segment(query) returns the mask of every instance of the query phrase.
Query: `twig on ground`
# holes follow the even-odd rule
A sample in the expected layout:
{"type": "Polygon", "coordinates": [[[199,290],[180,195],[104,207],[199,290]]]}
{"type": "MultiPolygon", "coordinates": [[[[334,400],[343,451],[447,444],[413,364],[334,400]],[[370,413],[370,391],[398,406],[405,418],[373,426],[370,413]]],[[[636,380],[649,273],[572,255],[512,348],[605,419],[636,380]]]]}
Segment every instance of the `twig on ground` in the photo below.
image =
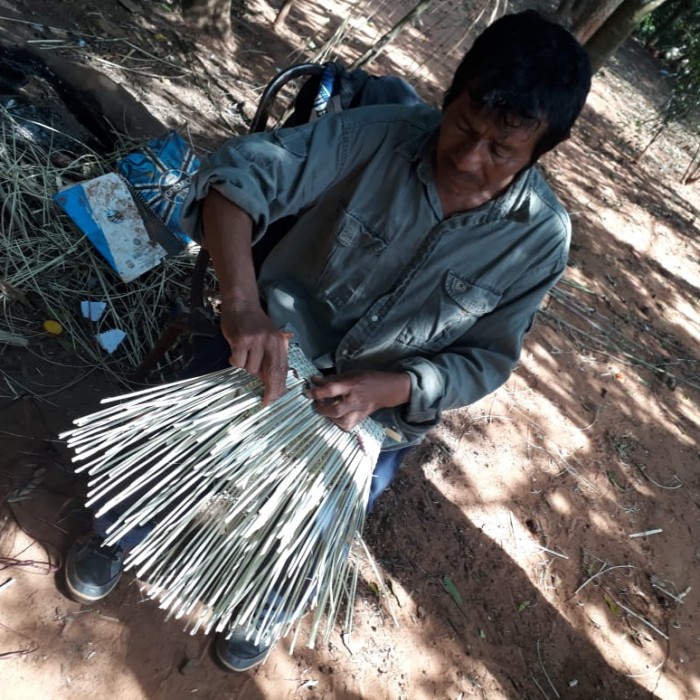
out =
{"type": "Polygon", "coordinates": [[[627,536],[630,538],[636,538],[645,537],[657,534],[663,533],[663,528],[655,528],[649,530],[638,532],[632,533],[627,536]]]}
{"type": "MultiPolygon", "coordinates": [[[[0,16],[0,20],[8,22],[12,22],[26,25],[35,26],[38,24],[49,29],[65,33],[67,35],[79,36],[103,40],[103,36],[96,35],[77,31],[73,29],[67,29],[33,21],[29,21],[13,17],[0,16]]],[[[123,39],[111,38],[108,41],[117,41],[123,39]]]]}
{"type": "Polygon", "coordinates": [[[666,660],[662,660],[654,667],[646,671],[634,674],[623,674],[629,678],[639,678],[659,671],[663,666],[666,660]]]}
{"type": "Polygon", "coordinates": [[[531,542],[532,546],[542,551],[559,558],[565,559],[569,559],[568,555],[561,553],[538,544],[539,543],[531,542]]]}
{"type": "Polygon", "coordinates": [[[26,655],[32,653],[38,649],[39,645],[26,635],[20,632],[15,631],[0,621],[0,627],[5,630],[25,639],[29,640],[30,644],[29,646],[23,649],[13,650],[4,652],[0,652],[0,659],[12,658],[26,655]]]}
{"type": "MultiPolygon", "coordinates": [[[[683,604],[685,598],[691,590],[690,585],[685,590],[678,594],[671,593],[662,585],[662,581],[657,576],[653,575],[650,578],[650,584],[665,595],[679,604],[683,604]]],[[[670,584],[675,588],[672,583],[670,584]]]]}
{"type": "Polygon", "coordinates": [[[683,483],[675,473],[672,478],[678,483],[671,485],[665,485],[661,484],[651,477],[649,475],[647,472],[647,468],[645,465],[635,464],[644,477],[645,478],[656,487],[666,490],[675,490],[682,487],[683,483]]]}
{"type": "Polygon", "coordinates": [[[91,52],[88,56],[90,61],[94,61],[113,68],[117,68],[122,71],[130,72],[136,74],[146,77],[154,78],[158,80],[162,80],[166,79],[171,80],[178,80],[186,77],[184,73],[177,75],[158,74],[116,63],[100,57],[91,52]]]}
{"type": "MultiPolygon", "coordinates": [[[[555,461],[562,466],[564,470],[574,477],[582,484],[596,493],[600,493],[600,489],[588,479],[580,474],[561,454],[557,454],[549,450],[545,447],[530,443],[532,448],[545,452],[551,456],[555,461]]],[[[528,425],[532,424],[540,434],[554,445],[561,449],[554,439],[540,427],[531,421],[524,412],[514,405],[512,409],[523,417],[528,425]]]]}
{"type": "Polygon", "coordinates": [[[540,645],[540,641],[538,638],[537,643],[537,653],[540,666],[546,678],[556,697],[559,698],[560,696],[549,675],[544,664],[541,654],[540,645]]]}
{"type": "Polygon", "coordinates": [[[662,631],[647,619],[611,597],[611,600],[618,606],[627,613],[640,621],[655,632],[664,639],[668,641],[670,637],[662,631]]]}
{"type": "Polygon", "coordinates": [[[23,568],[33,573],[48,574],[56,571],[57,567],[51,561],[23,560],[16,558],[2,556],[4,557],[0,557],[0,571],[10,568],[23,568]]]}
{"type": "MultiPolygon", "coordinates": [[[[693,388],[700,390],[700,384],[686,378],[670,372],[664,369],[658,364],[649,362],[614,344],[612,350],[615,352],[609,352],[610,348],[609,342],[611,339],[610,334],[584,314],[563,302],[561,298],[553,297],[580,318],[586,321],[597,330],[603,334],[604,338],[597,337],[586,332],[565,320],[559,315],[549,310],[544,309],[539,311],[542,316],[551,319],[577,334],[599,345],[606,347],[608,352],[583,343],[581,344],[593,352],[603,354],[614,359],[618,362],[630,367],[641,366],[658,373],[665,375],[669,380],[682,383],[693,388]]],[[[625,342],[631,345],[637,344],[625,338],[625,342]]]]}
{"type": "Polygon", "coordinates": [[[578,587],[574,592],[571,597],[575,596],[586,586],[594,580],[599,577],[613,570],[618,569],[633,569],[637,568],[633,565],[623,565],[607,566],[604,562],[603,565],[599,571],[595,574],[591,576],[578,587]]]}
{"type": "Polygon", "coordinates": [[[544,696],[545,700],[549,700],[549,697],[537,680],[534,676],[531,676],[531,679],[542,694],[544,696]]]}

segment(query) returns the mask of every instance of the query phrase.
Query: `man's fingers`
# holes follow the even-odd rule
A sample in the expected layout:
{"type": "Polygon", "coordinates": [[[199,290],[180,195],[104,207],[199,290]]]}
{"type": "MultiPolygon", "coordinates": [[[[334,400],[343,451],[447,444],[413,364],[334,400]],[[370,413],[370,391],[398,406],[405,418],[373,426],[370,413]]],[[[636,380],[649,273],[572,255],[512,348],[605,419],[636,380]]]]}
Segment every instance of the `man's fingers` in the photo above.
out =
{"type": "Polygon", "coordinates": [[[345,403],[341,396],[322,399],[318,399],[314,401],[314,406],[319,414],[332,419],[339,418],[347,414],[350,409],[345,403]]]}
{"type": "Polygon", "coordinates": [[[261,348],[253,347],[248,350],[247,357],[244,369],[251,374],[256,375],[260,374],[264,356],[261,348]]]}
{"type": "Polygon", "coordinates": [[[342,397],[348,393],[348,386],[342,382],[334,380],[330,378],[322,378],[312,377],[313,385],[309,387],[308,394],[312,399],[322,401],[320,400],[331,399],[337,397],[342,397]]]}
{"type": "Polygon", "coordinates": [[[229,361],[231,366],[244,369],[246,367],[246,363],[248,355],[247,349],[241,346],[237,345],[235,346],[231,346],[231,352],[229,361]]]}
{"type": "Polygon", "coordinates": [[[286,389],[286,369],[276,368],[268,374],[263,374],[262,377],[265,389],[264,391],[262,404],[266,406],[275,401],[283,395],[286,389]]]}
{"type": "Polygon", "coordinates": [[[286,389],[287,367],[287,342],[286,338],[284,343],[274,349],[274,355],[271,359],[267,353],[262,363],[261,376],[265,388],[263,398],[263,405],[267,405],[281,397],[284,393],[286,389]]]}
{"type": "Polygon", "coordinates": [[[363,419],[363,417],[353,413],[342,417],[336,421],[336,424],[344,430],[346,431],[350,431],[356,427],[363,419]]]}
{"type": "Polygon", "coordinates": [[[346,431],[350,431],[358,425],[362,421],[364,417],[356,412],[352,412],[337,418],[329,418],[340,428],[346,431]]]}

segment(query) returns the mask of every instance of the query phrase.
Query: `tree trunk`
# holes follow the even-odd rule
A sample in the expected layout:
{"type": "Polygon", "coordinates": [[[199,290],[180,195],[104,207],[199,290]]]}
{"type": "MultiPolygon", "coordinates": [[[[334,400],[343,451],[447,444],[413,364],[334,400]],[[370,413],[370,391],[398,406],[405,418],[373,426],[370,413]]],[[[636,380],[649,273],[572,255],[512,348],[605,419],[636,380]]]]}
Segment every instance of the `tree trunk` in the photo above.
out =
{"type": "Polygon", "coordinates": [[[646,16],[662,4],[666,0],[624,0],[615,12],[611,15],[594,35],[586,43],[586,48],[589,54],[593,71],[597,71],[632,33],[642,20],[646,16]]]}
{"type": "Polygon", "coordinates": [[[284,24],[292,6],[296,0],[285,0],[282,5],[274,21],[273,26],[274,30],[276,31],[284,24]]]}
{"type": "Polygon", "coordinates": [[[351,69],[356,69],[366,65],[376,58],[391,41],[412,21],[425,11],[432,2],[432,0],[420,0],[415,7],[399,20],[390,31],[381,37],[378,42],[352,64],[351,69]]]}
{"type": "Polygon", "coordinates": [[[700,146],[698,146],[682,178],[682,183],[688,185],[700,180],[700,146]]]}
{"type": "Polygon", "coordinates": [[[213,36],[225,39],[229,38],[231,34],[231,6],[232,0],[182,0],[182,12],[185,20],[213,36]]]}
{"type": "Polygon", "coordinates": [[[619,7],[624,0],[597,0],[599,1],[589,2],[585,8],[579,8],[579,12],[574,18],[571,31],[583,45],[585,44],[619,7]]]}
{"type": "Polygon", "coordinates": [[[555,12],[557,18],[560,23],[567,27],[571,27],[585,14],[593,10],[598,3],[597,0],[561,0],[561,1],[555,12]]]}

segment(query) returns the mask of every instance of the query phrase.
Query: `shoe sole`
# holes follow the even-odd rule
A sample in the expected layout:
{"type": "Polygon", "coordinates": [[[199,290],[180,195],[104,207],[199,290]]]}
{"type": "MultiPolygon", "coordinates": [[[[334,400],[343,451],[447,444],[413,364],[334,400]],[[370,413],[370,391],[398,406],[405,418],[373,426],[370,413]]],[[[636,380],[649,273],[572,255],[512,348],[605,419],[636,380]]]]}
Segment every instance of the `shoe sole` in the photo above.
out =
{"type": "Polygon", "coordinates": [[[113,585],[105,592],[95,596],[91,596],[77,589],[71,582],[68,571],[72,558],[73,551],[70,551],[64,567],[63,578],[65,584],[70,598],[76,602],[88,605],[97,603],[106,598],[117,586],[121,577],[117,578],[113,585]]]}
{"type": "Polygon", "coordinates": [[[225,659],[219,650],[219,645],[218,638],[214,648],[215,657],[218,663],[226,670],[237,673],[245,672],[265,662],[272,650],[272,646],[259,654],[244,661],[238,666],[231,662],[225,659]]]}
{"type": "Polygon", "coordinates": [[[113,587],[108,591],[98,596],[89,596],[77,590],[71,583],[66,573],[64,579],[70,598],[76,602],[83,604],[94,604],[106,598],[114,589],[113,587]]]}

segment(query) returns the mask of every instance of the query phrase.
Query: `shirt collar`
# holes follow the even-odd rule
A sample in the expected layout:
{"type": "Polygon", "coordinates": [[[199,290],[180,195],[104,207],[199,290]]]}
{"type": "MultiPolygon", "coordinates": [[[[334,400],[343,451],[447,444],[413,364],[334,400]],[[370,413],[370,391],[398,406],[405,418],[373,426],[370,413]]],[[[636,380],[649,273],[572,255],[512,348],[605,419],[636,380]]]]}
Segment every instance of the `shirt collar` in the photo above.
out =
{"type": "MultiPolygon", "coordinates": [[[[528,223],[531,215],[531,195],[533,167],[530,166],[521,171],[502,194],[473,210],[455,214],[451,218],[471,216],[476,213],[482,215],[485,221],[510,220],[520,223],[528,223]]],[[[437,201],[439,201],[433,175],[433,156],[439,135],[440,119],[438,118],[435,124],[411,138],[397,145],[395,150],[416,164],[416,173],[421,182],[427,187],[429,192],[433,192],[437,201]]]]}

